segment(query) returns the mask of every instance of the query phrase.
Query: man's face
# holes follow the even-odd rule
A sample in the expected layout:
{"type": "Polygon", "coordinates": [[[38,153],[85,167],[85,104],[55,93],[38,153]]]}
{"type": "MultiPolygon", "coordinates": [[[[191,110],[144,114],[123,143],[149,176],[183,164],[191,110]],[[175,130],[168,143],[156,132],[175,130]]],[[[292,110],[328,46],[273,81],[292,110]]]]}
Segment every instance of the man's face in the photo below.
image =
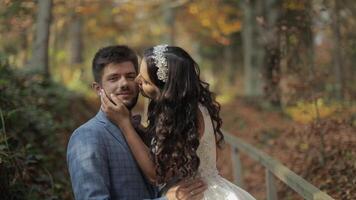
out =
{"type": "Polygon", "coordinates": [[[102,84],[95,83],[93,85],[99,95],[101,87],[104,90],[108,98],[111,100],[110,95],[113,94],[117,96],[126,106],[130,110],[136,105],[138,96],[138,87],[135,81],[134,81],[137,75],[137,73],[132,62],[126,61],[128,62],[116,63],[111,63],[106,66],[103,70],[102,75],[102,84]]]}

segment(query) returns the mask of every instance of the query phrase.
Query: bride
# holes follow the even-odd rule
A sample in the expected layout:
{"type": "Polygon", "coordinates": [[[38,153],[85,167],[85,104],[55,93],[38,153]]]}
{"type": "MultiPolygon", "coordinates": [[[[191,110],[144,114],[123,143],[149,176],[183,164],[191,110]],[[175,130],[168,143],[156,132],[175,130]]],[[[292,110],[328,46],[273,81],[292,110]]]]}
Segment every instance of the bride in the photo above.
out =
{"type": "MultiPolygon", "coordinates": [[[[145,130],[146,134],[151,137],[149,144],[140,138],[131,124],[129,111],[117,97],[111,96],[113,103],[105,95],[101,95],[102,108],[109,118],[120,127],[141,169],[149,181],[155,184],[160,185],[198,176],[204,179],[207,185],[207,189],[204,193],[204,199],[209,200],[217,199],[238,200],[255,200],[250,194],[220,176],[216,167],[216,147],[220,147],[223,140],[221,129],[222,121],[219,115],[220,106],[215,100],[208,88],[208,84],[200,80],[198,66],[188,53],[179,47],[163,45],[158,45],[146,50],[140,67],[140,72],[136,79],[143,96],[151,99],[148,111],[148,126],[145,130]]],[[[194,191],[190,194],[194,197],[194,191]]]]}

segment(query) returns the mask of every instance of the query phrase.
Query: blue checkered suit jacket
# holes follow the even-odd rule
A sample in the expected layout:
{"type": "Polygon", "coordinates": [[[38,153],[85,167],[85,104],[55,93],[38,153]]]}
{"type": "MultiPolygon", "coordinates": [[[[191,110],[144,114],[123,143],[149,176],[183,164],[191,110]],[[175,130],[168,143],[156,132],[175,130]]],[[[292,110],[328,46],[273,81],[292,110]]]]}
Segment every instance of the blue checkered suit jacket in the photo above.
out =
{"type": "Polygon", "coordinates": [[[74,194],[76,200],[133,200],[152,199],[156,198],[162,200],[167,198],[158,198],[158,191],[150,185],[143,176],[119,128],[111,122],[110,122],[102,111],[99,111],[96,116],[74,131],[70,139],[67,150],[67,161],[74,194]]]}

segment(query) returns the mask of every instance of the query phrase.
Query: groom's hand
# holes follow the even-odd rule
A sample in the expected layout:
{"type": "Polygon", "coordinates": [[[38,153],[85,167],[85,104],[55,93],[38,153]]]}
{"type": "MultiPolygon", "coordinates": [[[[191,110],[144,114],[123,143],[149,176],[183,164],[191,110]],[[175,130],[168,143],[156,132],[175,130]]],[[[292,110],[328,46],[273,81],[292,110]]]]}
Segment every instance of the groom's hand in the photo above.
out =
{"type": "Polygon", "coordinates": [[[207,188],[206,184],[200,179],[195,179],[193,180],[187,180],[189,181],[184,180],[180,182],[179,183],[168,190],[165,196],[166,196],[168,200],[199,200],[203,198],[204,196],[204,192],[207,188]]]}

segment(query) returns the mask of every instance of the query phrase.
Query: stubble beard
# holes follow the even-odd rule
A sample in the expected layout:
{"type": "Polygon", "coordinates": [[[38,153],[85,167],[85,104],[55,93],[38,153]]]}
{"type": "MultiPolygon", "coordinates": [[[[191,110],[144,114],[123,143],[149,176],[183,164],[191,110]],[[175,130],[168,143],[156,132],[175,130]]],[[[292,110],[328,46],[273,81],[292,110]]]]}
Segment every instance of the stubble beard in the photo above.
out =
{"type": "Polygon", "coordinates": [[[127,109],[131,111],[136,105],[137,104],[138,96],[139,96],[137,92],[137,95],[130,100],[131,101],[125,102],[124,101],[124,105],[128,108],[127,109]]]}

